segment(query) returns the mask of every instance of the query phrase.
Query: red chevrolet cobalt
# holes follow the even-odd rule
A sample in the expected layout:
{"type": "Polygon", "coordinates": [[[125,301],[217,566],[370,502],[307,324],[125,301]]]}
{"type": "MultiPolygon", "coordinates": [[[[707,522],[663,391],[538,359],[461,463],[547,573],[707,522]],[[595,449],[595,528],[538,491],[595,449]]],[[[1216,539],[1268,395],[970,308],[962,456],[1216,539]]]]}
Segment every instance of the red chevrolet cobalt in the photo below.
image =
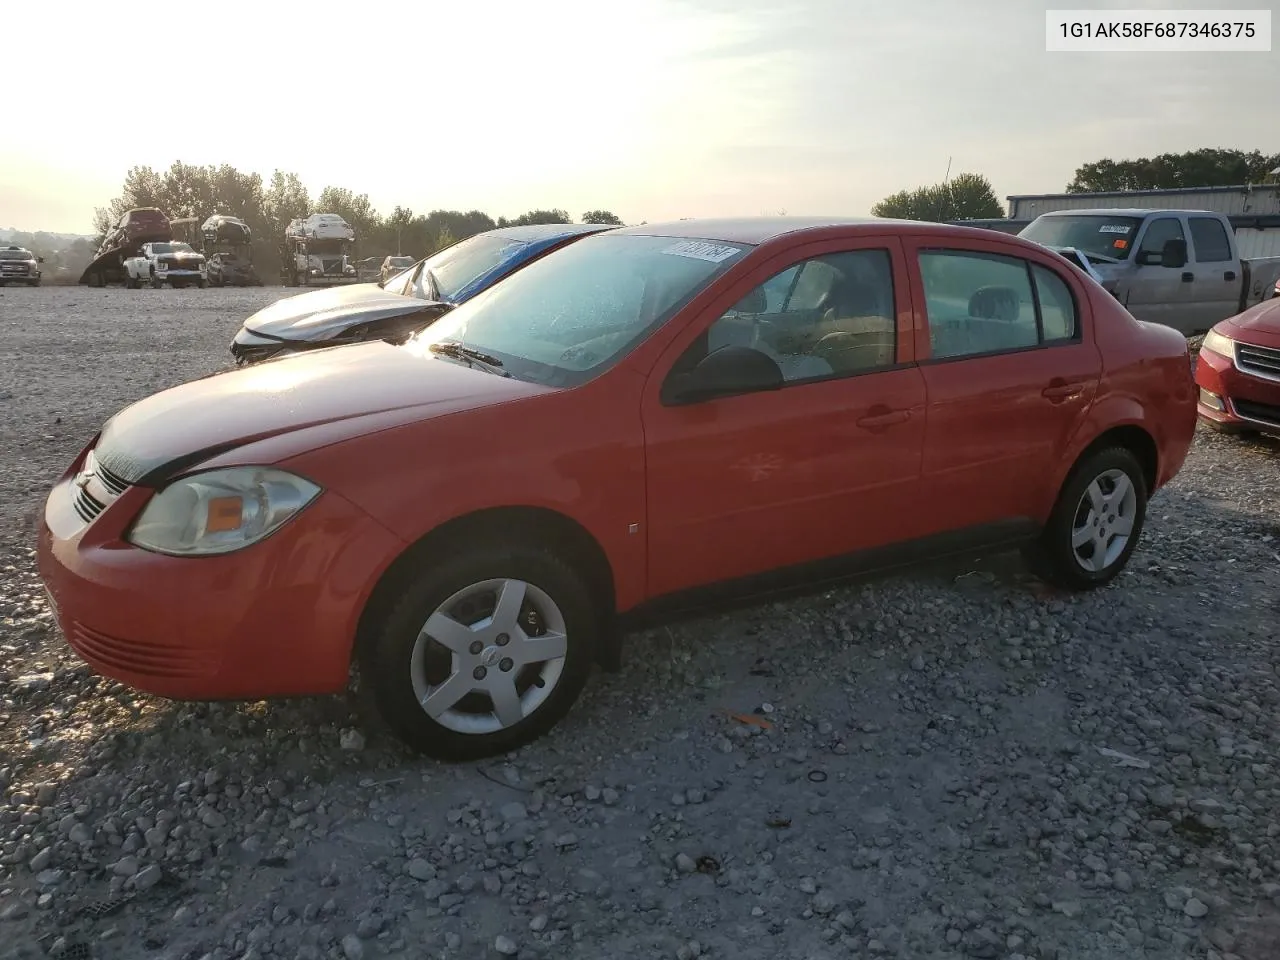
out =
{"type": "Polygon", "coordinates": [[[382,715],[405,741],[429,755],[457,760],[505,751],[542,734],[570,709],[595,661],[615,669],[622,627],[640,617],[792,584],[816,584],[959,551],[1022,547],[1038,574],[1069,589],[1098,588],[1123,569],[1141,535],[1148,496],[1179,471],[1193,436],[1197,408],[1186,342],[1173,330],[1136,321],[1100,286],[1057,254],[1031,242],[982,230],[901,221],[764,218],[639,226],[591,236],[518,272],[401,345],[379,342],[321,350],[183,384],[138,402],[111,418],[50,492],[39,542],[39,566],[67,640],[95,670],[142,690],[177,699],[262,698],[343,690],[353,658],[382,715]]]}

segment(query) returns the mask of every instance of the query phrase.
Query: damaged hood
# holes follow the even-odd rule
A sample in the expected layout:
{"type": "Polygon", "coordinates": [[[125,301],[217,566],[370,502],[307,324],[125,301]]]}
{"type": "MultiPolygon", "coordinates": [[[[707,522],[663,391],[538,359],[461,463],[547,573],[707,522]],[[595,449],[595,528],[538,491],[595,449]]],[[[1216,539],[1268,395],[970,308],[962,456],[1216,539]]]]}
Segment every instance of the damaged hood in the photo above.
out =
{"type": "Polygon", "coordinates": [[[448,305],[387,292],[374,283],[362,283],[313,291],[285,298],[262,309],[248,318],[243,325],[243,330],[271,338],[292,341],[317,341],[330,339],[353,326],[428,311],[437,314],[447,309],[448,305]]]}
{"type": "Polygon", "coordinates": [[[165,390],[128,406],[106,422],[94,451],[100,464],[126,482],[150,485],[164,478],[160,475],[196,464],[226,451],[274,436],[339,421],[350,421],[353,433],[361,430],[360,417],[412,409],[417,420],[545,392],[553,389],[472,369],[435,356],[422,345],[395,346],[376,340],[369,343],[315,350],[246,368],[219,373],[165,390]]]}

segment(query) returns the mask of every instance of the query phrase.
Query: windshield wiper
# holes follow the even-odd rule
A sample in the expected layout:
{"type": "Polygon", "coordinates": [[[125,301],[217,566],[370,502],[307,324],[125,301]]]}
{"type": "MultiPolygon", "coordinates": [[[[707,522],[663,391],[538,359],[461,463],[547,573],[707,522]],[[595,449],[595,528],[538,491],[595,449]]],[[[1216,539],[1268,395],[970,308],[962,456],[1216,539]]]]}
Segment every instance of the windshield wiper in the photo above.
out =
{"type": "Polygon", "coordinates": [[[498,358],[455,341],[441,341],[432,343],[427,348],[433,353],[464,361],[470,365],[490,368],[489,372],[499,373],[503,376],[511,376],[509,372],[502,371],[503,362],[498,358]]]}

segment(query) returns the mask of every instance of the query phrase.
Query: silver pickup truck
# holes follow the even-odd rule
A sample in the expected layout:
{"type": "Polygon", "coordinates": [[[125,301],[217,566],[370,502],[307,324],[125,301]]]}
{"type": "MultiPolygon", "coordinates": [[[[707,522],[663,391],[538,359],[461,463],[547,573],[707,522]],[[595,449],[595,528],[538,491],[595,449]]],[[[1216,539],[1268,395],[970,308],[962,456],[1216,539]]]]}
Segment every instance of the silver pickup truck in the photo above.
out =
{"type": "Polygon", "coordinates": [[[1165,324],[1189,336],[1205,332],[1221,320],[1234,316],[1276,293],[1280,279],[1280,257],[1241,260],[1230,221],[1222,214],[1207,211],[1163,209],[1094,209],[1057,211],[1040,215],[1018,235],[1059,251],[1069,248],[1088,257],[1092,271],[1109,291],[1138,319],[1165,324]]]}

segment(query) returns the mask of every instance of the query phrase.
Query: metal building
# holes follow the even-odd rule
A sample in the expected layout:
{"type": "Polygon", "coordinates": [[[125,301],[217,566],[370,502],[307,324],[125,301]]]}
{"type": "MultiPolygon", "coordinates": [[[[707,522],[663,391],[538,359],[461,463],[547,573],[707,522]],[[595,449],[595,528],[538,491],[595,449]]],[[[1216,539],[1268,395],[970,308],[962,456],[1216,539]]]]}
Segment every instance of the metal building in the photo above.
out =
{"type": "Polygon", "coordinates": [[[1039,215],[1058,210],[1109,208],[1174,209],[1206,210],[1228,215],[1235,230],[1237,244],[1243,258],[1280,257],[1280,184],[1255,184],[1251,185],[1175,189],[1007,196],[1010,210],[1006,219],[951,221],[957,223],[1009,233],[1017,233],[1039,215]]]}
{"type": "Polygon", "coordinates": [[[1280,216],[1280,184],[1256,184],[1251,185],[1155,190],[1008,196],[1009,208],[1008,218],[1014,220],[1030,220],[1044,213],[1060,210],[1100,208],[1162,208],[1207,210],[1231,216],[1280,216]]]}

